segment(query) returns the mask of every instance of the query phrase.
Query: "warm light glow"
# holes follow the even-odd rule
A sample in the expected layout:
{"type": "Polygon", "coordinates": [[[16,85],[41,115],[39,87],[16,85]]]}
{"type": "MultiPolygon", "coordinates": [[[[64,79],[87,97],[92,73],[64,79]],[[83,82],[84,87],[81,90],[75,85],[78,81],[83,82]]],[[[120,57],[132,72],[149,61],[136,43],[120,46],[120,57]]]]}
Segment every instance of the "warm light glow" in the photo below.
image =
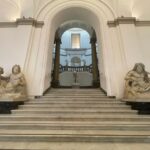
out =
{"type": "Polygon", "coordinates": [[[80,34],[73,33],[71,36],[72,42],[72,48],[80,48],[80,34]]]}
{"type": "Polygon", "coordinates": [[[21,18],[21,17],[20,13],[17,13],[15,14],[11,16],[10,16],[9,20],[11,21],[15,21],[19,18],[21,18]]]}
{"type": "Polygon", "coordinates": [[[140,16],[139,12],[134,11],[133,13],[132,11],[132,17],[135,17],[136,19],[140,18],[140,16]]]}

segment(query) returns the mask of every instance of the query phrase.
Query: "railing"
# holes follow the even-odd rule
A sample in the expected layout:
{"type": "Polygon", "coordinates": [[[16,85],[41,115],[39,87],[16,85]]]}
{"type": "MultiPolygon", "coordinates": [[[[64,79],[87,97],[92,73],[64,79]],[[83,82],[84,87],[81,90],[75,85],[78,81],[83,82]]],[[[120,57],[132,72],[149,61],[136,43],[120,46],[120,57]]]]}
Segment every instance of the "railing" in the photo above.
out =
{"type": "Polygon", "coordinates": [[[85,72],[86,71],[87,72],[92,73],[92,65],[88,66],[81,66],[77,67],[71,66],[64,66],[60,65],[60,73],[67,71],[72,72],[76,72],[74,71],[79,72],[85,72]]]}

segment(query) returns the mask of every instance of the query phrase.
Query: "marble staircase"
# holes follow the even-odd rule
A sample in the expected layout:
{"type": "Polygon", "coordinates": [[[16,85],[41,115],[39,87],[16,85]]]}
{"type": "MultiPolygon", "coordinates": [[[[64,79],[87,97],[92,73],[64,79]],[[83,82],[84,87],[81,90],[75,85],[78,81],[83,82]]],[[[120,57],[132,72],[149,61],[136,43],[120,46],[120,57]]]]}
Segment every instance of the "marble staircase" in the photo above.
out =
{"type": "Polygon", "coordinates": [[[22,142],[46,142],[47,144],[51,142],[85,142],[100,143],[107,142],[136,143],[150,143],[150,116],[146,115],[138,115],[137,111],[132,109],[123,102],[114,98],[110,98],[105,95],[100,89],[52,89],[43,96],[34,100],[30,100],[23,105],[19,106],[19,110],[13,110],[11,115],[0,115],[0,143],[2,142],[6,143],[11,141],[15,143],[22,142]]]}

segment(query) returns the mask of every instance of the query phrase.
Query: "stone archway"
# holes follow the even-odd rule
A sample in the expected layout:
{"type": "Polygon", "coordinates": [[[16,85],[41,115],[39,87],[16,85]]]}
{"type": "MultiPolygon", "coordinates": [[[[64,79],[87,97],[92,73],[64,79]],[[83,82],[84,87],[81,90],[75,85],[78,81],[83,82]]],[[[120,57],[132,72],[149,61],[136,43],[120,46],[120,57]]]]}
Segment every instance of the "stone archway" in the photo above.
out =
{"type": "MultiPolygon", "coordinates": [[[[54,1],[44,6],[36,15],[36,19],[44,21],[44,25],[42,29],[33,29],[31,42],[29,46],[28,54],[26,59],[25,70],[27,78],[29,85],[29,95],[42,95],[45,90],[49,88],[51,79],[50,77],[51,71],[50,67],[52,63],[52,52],[55,33],[58,27],[63,23],[72,19],[84,21],[86,23],[91,25],[95,30],[98,37],[98,44],[100,47],[101,51],[98,56],[102,58],[101,60],[100,58],[99,65],[101,69],[100,75],[101,73],[101,85],[104,90],[106,90],[109,96],[119,96],[120,94],[118,90],[122,88],[122,84],[118,83],[122,80],[122,75],[121,73],[117,75],[118,72],[110,66],[113,64],[115,68],[122,68],[124,63],[121,56],[118,61],[120,61],[119,67],[117,66],[118,64],[114,60],[115,51],[119,51],[119,55],[123,55],[120,51],[119,46],[113,47],[112,42],[111,36],[117,32],[114,31],[110,32],[107,23],[108,20],[112,20],[116,17],[112,10],[107,4],[100,0],[99,1],[99,5],[97,4],[97,0],[90,1],[86,0],[81,1],[77,0],[69,1],[71,0],[57,0],[59,1],[54,1]],[[116,79],[116,75],[118,76],[116,79]],[[115,81],[118,79],[119,81],[115,81]]],[[[116,36],[113,40],[118,40],[116,36]]]]}

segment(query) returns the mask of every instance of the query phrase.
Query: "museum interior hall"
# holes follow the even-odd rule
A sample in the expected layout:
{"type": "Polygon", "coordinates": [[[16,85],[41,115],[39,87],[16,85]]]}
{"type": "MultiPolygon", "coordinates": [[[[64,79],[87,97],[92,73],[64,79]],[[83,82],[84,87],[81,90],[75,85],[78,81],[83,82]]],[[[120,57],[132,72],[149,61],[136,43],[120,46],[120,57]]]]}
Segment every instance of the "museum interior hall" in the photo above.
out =
{"type": "Polygon", "coordinates": [[[134,150],[150,150],[150,46],[150,0],[0,0],[0,149],[5,150],[134,150]]]}

